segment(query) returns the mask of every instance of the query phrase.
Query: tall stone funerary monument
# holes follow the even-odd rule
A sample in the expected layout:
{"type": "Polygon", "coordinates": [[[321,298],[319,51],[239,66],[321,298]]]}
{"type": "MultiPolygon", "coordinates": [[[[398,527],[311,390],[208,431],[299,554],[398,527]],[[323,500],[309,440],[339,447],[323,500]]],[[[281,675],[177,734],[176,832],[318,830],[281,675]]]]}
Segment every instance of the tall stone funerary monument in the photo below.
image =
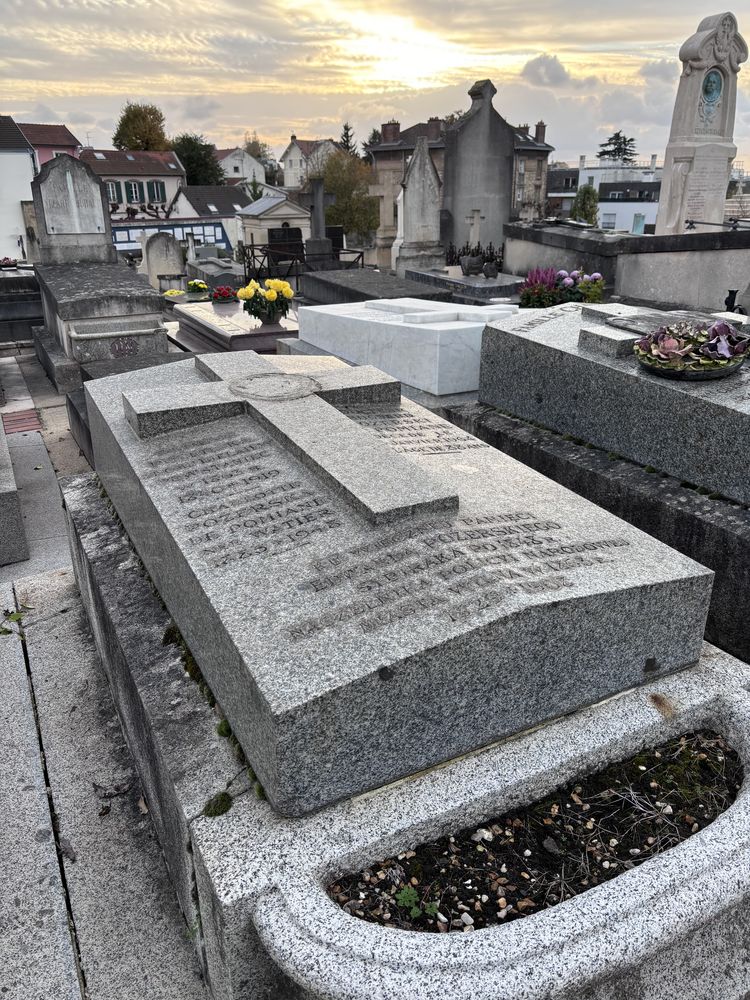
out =
{"type": "MultiPolygon", "coordinates": [[[[736,17],[728,12],[704,18],[696,33],[683,44],[679,54],[683,69],[679,84],[665,160],[656,229],[656,235],[683,234],[687,219],[708,223],[723,222],[726,192],[732,164],[737,152],[733,139],[738,75],[741,65],[748,57],[748,47],[739,32],[736,17]]],[[[710,226],[696,226],[698,230],[717,231],[710,226]]]]}

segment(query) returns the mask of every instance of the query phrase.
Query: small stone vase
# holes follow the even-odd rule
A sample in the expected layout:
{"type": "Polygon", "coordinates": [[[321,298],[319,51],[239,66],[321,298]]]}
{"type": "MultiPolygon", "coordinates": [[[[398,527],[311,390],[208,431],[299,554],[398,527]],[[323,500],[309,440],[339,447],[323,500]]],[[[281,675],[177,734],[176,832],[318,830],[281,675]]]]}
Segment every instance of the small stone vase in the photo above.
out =
{"type": "Polygon", "coordinates": [[[227,318],[235,314],[239,307],[239,301],[228,301],[222,302],[216,301],[212,301],[212,305],[215,313],[219,316],[227,318]]]}

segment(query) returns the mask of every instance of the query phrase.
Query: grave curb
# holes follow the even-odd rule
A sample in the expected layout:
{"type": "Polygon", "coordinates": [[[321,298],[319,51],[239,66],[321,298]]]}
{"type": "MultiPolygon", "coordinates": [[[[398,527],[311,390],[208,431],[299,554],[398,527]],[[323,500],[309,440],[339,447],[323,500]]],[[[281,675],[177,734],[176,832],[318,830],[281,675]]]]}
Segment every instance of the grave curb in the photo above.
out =
{"type": "Polygon", "coordinates": [[[750,667],[707,645],[698,665],[424,773],[296,820],[281,817],[255,795],[239,795],[226,815],[184,822],[196,804],[185,801],[197,784],[205,789],[230,773],[209,707],[200,705],[196,687],[158,642],[166,616],[93,477],[78,477],[64,484],[76,573],[129,742],[150,797],[154,817],[172,871],[180,865],[173,855],[193,849],[204,962],[215,1000],[385,1000],[408,995],[430,1000],[453,995],[485,1000],[508,994],[527,1000],[612,1000],[617,996],[648,1000],[694,995],[699,982],[701,1000],[740,1000],[750,988],[750,850],[750,792],[744,787],[734,806],[686,843],[570,901],[526,919],[473,934],[434,935],[392,931],[350,917],[326,896],[323,885],[338,873],[536,799],[571,779],[691,729],[712,725],[726,735],[746,763],[750,758],[750,667]],[[177,763],[176,735],[188,725],[188,746],[196,748],[189,781],[177,763]],[[672,706],[663,718],[649,696],[658,693],[672,706]],[[165,813],[177,814],[178,837],[164,820],[165,813]],[[123,572],[127,573],[128,606],[122,606],[123,572]],[[146,589],[150,596],[133,607],[134,596],[146,589]],[[186,718],[175,702],[192,706],[186,718]]]}

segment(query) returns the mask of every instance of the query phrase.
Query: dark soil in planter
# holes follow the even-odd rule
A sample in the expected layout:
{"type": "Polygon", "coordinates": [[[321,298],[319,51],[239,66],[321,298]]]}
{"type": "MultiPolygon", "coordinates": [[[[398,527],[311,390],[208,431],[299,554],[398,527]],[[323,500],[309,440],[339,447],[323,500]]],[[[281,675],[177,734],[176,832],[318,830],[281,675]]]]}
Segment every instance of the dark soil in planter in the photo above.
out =
{"type": "Polygon", "coordinates": [[[516,919],[555,905],[608,880],[673,847],[706,827],[735,801],[744,776],[738,754],[717,734],[704,731],[686,735],[581,779],[522,810],[468,828],[371,865],[366,871],[342,877],[328,887],[328,893],[347,913],[384,926],[428,932],[467,931],[516,919]]]}

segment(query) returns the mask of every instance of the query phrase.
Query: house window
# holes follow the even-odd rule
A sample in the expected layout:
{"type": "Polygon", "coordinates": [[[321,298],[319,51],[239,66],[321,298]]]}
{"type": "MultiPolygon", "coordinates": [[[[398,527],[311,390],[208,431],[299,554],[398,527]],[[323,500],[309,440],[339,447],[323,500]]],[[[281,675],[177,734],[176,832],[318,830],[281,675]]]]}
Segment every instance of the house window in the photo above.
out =
{"type": "Polygon", "coordinates": [[[66,151],[60,150],[56,151],[53,151],[53,157],[57,157],[59,156],[66,155],[66,151]]]}
{"type": "Polygon", "coordinates": [[[166,194],[164,182],[156,180],[147,181],[147,194],[149,202],[159,204],[166,202],[166,194]]]}
{"type": "Polygon", "coordinates": [[[233,206],[236,211],[241,211],[242,207],[241,205],[234,203],[233,202],[233,206]]]}
{"type": "Polygon", "coordinates": [[[518,165],[518,170],[519,174],[524,174],[525,172],[525,160],[519,160],[518,165]]]}
{"type": "Polygon", "coordinates": [[[103,160],[106,158],[104,153],[100,152],[94,152],[94,157],[99,160],[103,160]]]}
{"type": "Polygon", "coordinates": [[[218,209],[215,205],[211,203],[207,203],[207,207],[209,211],[214,213],[218,213],[218,209]]]}
{"type": "Polygon", "coordinates": [[[116,181],[106,181],[107,199],[112,204],[119,204],[122,200],[122,191],[120,182],[116,181]]]}
{"type": "Polygon", "coordinates": [[[239,174],[240,172],[240,168],[237,164],[233,167],[233,171],[235,174],[239,174]]]}
{"type": "Polygon", "coordinates": [[[614,230],[616,227],[616,213],[603,213],[602,216],[601,228],[603,229],[614,230]]]}
{"type": "Polygon", "coordinates": [[[593,187],[594,185],[594,177],[595,176],[591,175],[587,177],[587,185],[593,187]]]}
{"type": "Polygon", "coordinates": [[[131,180],[125,182],[125,188],[126,200],[128,204],[139,204],[144,202],[144,193],[143,184],[138,181],[131,180]]]}

